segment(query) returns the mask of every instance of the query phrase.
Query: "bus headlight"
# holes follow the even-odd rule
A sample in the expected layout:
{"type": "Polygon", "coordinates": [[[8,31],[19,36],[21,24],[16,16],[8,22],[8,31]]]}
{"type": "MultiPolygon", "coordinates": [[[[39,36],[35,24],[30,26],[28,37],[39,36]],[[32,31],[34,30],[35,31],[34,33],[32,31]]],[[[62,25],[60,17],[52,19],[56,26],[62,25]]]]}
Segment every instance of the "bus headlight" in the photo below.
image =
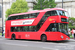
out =
{"type": "Polygon", "coordinates": [[[60,37],[63,39],[63,36],[60,37]]]}
{"type": "Polygon", "coordinates": [[[65,39],[68,40],[68,38],[65,39]]]}

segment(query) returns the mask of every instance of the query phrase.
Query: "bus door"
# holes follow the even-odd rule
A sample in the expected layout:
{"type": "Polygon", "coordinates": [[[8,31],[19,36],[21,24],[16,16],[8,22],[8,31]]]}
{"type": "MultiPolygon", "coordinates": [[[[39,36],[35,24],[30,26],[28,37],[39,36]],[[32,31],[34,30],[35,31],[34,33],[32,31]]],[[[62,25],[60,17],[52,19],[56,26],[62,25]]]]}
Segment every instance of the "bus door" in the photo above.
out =
{"type": "Polygon", "coordinates": [[[58,37],[58,24],[56,23],[51,23],[48,27],[46,31],[48,31],[49,35],[47,36],[49,36],[49,40],[56,40],[58,37]]]}

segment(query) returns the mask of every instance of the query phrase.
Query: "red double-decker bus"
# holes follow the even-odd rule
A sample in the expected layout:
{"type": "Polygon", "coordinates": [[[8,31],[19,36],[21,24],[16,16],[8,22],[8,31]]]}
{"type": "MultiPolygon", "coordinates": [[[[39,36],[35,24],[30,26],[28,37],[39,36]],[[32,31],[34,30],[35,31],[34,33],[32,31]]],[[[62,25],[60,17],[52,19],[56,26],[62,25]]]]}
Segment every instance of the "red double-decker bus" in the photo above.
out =
{"type": "Polygon", "coordinates": [[[69,40],[70,38],[68,32],[68,22],[69,24],[68,19],[68,15],[67,11],[63,10],[65,9],[57,8],[50,8],[52,9],[48,9],[33,11],[31,12],[21,13],[9,15],[8,20],[7,19],[5,26],[6,24],[5,33],[5,38],[14,39],[24,39],[37,40],[48,41],[46,40],[54,41],[69,40]]]}

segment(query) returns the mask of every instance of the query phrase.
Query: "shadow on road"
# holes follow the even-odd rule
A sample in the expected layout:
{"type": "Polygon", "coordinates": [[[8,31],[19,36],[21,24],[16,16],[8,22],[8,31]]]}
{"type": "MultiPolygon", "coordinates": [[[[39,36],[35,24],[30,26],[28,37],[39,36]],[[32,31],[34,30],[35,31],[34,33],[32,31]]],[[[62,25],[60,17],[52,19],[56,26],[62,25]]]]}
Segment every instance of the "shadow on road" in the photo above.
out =
{"type": "MultiPolygon", "coordinates": [[[[51,43],[49,42],[56,43],[66,43],[70,41],[66,40],[63,40],[65,41],[47,41],[44,43],[51,43]]],[[[16,39],[16,41],[27,41],[38,42],[43,42],[40,40],[33,40],[21,39],[16,39]]],[[[8,40],[12,40],[10,39],[5,39],[8,40]]]]}
{"type": "Polygon", "coordinates": [[[48,42],[59,43],[66,43],[70,41],[66,40],[63,40],[65,41],[46,41],[48,42]]]}

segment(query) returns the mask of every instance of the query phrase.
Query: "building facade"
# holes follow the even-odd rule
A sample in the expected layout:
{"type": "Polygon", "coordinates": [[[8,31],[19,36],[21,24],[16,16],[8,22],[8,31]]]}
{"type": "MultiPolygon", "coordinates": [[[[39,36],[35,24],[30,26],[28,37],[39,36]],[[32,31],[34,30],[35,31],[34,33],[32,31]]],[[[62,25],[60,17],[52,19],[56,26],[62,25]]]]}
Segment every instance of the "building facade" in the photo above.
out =
{"type": "MultiPolygon", "coordinates": [[[[69,12],[69,16],[71,17],[75,17],[75,13],[74,15],[75,11],[75,7],[74,3],[75,5],[75,0],[63,0],[63,8],[69,12]]],[[[12,3],[16,1],[17,0],[3,0],[3,24],[5,24],[5,20],[6,18],[5,17],[6,13],[5,13],[7,9],[9,9],[11,7],[12,3]]],[[[25,0],[28,2],[29,10],[30,11],[34,10],[33,9],[33,5],[35,4],[36,0],[25,0]]],[[[1,33],[2,25],[2,19],[1,15],[2,7],[2,0],[0,0],[0,31],[1,33]]],[[[62,8],[62,0],[55,0],[55,1],[57,5],[56,7],[58,8],[62,8]]]]}
{"type": "MultiPolygon", "coordinates": [[[[6,11],[6,10],[10,8],[13,2],[17,1],[15,0],[3,0],[3,26],[5,30],[5,20],[6,18],[5,19],[6,11]]],[[[35,0],[26,0],[28,4],[29,10],[30,11],[34,10],[33,9],[33,7],[35,0]]],[[[0,0],[0,33],[2,30],[2,19],[1,14],[2,8],[1,10],[2,6],[2,0],[0,0]]]]}
{"type": "MultiPolygon", "coordinates": [[[[74,3],[75,5],[75,0],[63,0],[63,10],[64,8],[67,12],[68,11],[70,17],[74,17],[75,19],[75,13],[74,15],[75,11],[75,7],[74,3]]],[[[56,1],[57,5],[56,7],[58,8],[62,8],[62,0],[58,0],[56,1]]]]}

